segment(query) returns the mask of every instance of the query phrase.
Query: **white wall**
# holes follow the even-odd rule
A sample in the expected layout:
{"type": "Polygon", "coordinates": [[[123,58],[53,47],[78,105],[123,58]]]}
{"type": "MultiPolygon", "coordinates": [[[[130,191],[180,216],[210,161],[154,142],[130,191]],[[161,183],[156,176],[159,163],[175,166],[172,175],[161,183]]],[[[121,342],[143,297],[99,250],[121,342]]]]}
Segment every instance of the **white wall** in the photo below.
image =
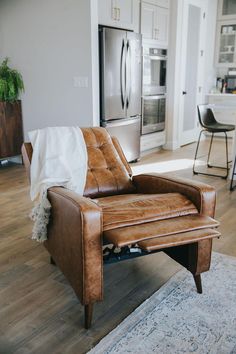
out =
{"type": "Polygon", "coordinates": [[[0,0],[0,60],[6,56],[10,57],[12,66],[16,67],[23,75],[25,86],[25,92],[22,97],[24,132],[40,127],[59,125],[70,125],[89,126],[93,125],[93,112],[94,108],[92,78],[94,74],[92,70],[91,19],[90,7],[93,1],[85,0],[10,0],[0,0]],[[74,76],[88,77],[88,88],[83,88],[74,87],[74,76]]]}
{"type": "MultiPolygon", "coordinates": [[[[205,95],[209,93],[212,88],[216,85],[216,79],[217,73],[216,75],[215,60],[215,38],[216,32],[217,10],[217,5],[218,1],[216,0],[208,0],[207,9],[207,27],[206,34],[207,32],[205,51],[205,61],[204,80],[205,80],[204,84],[203,91],[205,95]]],[[[206,95],[205,97],[205,103],[206,101],[206,95]]]]}

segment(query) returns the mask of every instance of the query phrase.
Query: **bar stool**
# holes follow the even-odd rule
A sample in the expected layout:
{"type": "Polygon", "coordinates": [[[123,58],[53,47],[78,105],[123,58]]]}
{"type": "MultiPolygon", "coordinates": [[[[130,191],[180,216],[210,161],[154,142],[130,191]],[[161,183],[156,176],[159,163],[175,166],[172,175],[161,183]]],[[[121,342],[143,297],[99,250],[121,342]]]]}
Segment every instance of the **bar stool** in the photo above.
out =
{"type": "Polygon", "coordinates": [[[193,174],[200,174],[210,176],[220,177],[226,179],[227,179],[229,171],[229,165],[231,161],[228,160],[228,139],[227,132],[235,130],[235,126],[230,124],[224,124],[217,122],[214,115],[212,110],[206,105],[198,105],[197,110],[198,108],[198,114],[199,122],[202,128],[200,132],[197,145],[194,159],[193,170],[193,174]],[[202,133],[205,131],[211,133],[211,138],[207,161],[207,167],[210,168],[214,167],[215,168],[225,169],[227,174],[223,175],[210,173],[196,171],[195,166],[197,159],[198,151],[202,133]],[[220,166],[214,166],[209,163],[212,146],[213,141],[215,133],[224,133],[225,137],[226,157],[226,167],[220,166]]]}

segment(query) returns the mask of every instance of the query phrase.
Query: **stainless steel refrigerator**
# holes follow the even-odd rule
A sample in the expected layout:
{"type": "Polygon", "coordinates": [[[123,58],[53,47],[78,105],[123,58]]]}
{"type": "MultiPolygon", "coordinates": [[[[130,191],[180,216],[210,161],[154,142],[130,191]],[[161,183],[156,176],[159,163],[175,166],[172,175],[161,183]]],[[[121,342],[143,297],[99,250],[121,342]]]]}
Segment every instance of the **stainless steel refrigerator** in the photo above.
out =
{"type": "Polygon", "coordinates": [[[138,159],[140,155],[141,94],[141,35],[133,32],[105,27],[99,27],[100,80],[100,103],[101,125],[107,129],[111,136],[117,137],[122,147],[128,161],[133,161],[138,159]]]}

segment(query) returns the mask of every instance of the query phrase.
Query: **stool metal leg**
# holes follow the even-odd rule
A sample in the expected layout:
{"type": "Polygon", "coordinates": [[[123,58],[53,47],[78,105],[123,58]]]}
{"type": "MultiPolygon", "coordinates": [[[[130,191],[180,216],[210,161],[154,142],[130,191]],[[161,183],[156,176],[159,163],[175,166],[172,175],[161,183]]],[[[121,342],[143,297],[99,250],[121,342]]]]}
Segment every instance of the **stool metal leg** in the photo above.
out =
{"type": "Polygon", "coordinates": [[[236,174],[235,170],[236,166],[236,155],[235,158],[233,168],[231,180],[230,187],[230,191],[233,191],[235,189],[236,185],[236,183],[233,187],[234,177],[236,174]]]}
{"type": "Polygon", "coordinates": [[[204,172],[199,172],[195,170],[195,165],[197,158],[198,151],[200,143],[201,135],[204,130],[202,130],[199,135],[197,146],[194,159],[193,169],[193,173],[196,174],[206,175],[207,176],[220,177],[224,179],[227,179],[229,171],[229,163],[232,161],[229,161],[228,156],[228,137],[226,132],[224,132],[225,136],[226,157],[226,167],[221,166],[211,165],[209,162],[212,148],[214,136],[214,133],[212,133],[211,138],[210,145],[208,153],[207,162],[207,167],[212,168],[217,168],[226,170],[226,174],[222,176],[223,175],[215,174],[212,173],[212,174],[204,172]]]}
{"type": "Polygon", "coordinates": [[[214,133],[212,132],[210,144],[208,155],[207,164],[207,166],[211,168],[212,166],[213,168],[213,166],[209,164],[210,155],[212,147],[212,145],[214,137],[214,133]]]}
{"type": "Polygon", "coordinates": [[[200,142],[201,136],[204,130],[201,130],[199,134],[197,145],[195,153],[194,161],[193,166],[193,172],[194,174],[198,174],[198,173],[195,169],[195,165],[197,158],[198,151],[200,142]]]}
{"type": "Polygon", "coordinates": [[[227,179],[229,171],[229,167],[228,152],[228,137],[226,132],[225,131],[226,146],[226,167],[227,171],[226,176],[225,178],[227,179]]]}

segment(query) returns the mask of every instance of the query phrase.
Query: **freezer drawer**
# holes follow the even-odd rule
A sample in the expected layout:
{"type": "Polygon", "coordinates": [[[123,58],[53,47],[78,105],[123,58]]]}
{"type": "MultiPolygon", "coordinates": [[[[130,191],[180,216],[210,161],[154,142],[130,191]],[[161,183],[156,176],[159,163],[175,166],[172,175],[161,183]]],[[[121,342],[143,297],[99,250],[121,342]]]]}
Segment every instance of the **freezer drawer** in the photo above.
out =
{"type": "Polygon", "coordinates": [[[127,160],[130,162],[136,160],[140,157],[140,126],[141,122],[140,115],[136,117],[131,119],[125,119],[117,120],[109,122],[102,122],[102,126],[105,127],[111,136],[115,136],[118,140],[123,150],[127,160]]]}

